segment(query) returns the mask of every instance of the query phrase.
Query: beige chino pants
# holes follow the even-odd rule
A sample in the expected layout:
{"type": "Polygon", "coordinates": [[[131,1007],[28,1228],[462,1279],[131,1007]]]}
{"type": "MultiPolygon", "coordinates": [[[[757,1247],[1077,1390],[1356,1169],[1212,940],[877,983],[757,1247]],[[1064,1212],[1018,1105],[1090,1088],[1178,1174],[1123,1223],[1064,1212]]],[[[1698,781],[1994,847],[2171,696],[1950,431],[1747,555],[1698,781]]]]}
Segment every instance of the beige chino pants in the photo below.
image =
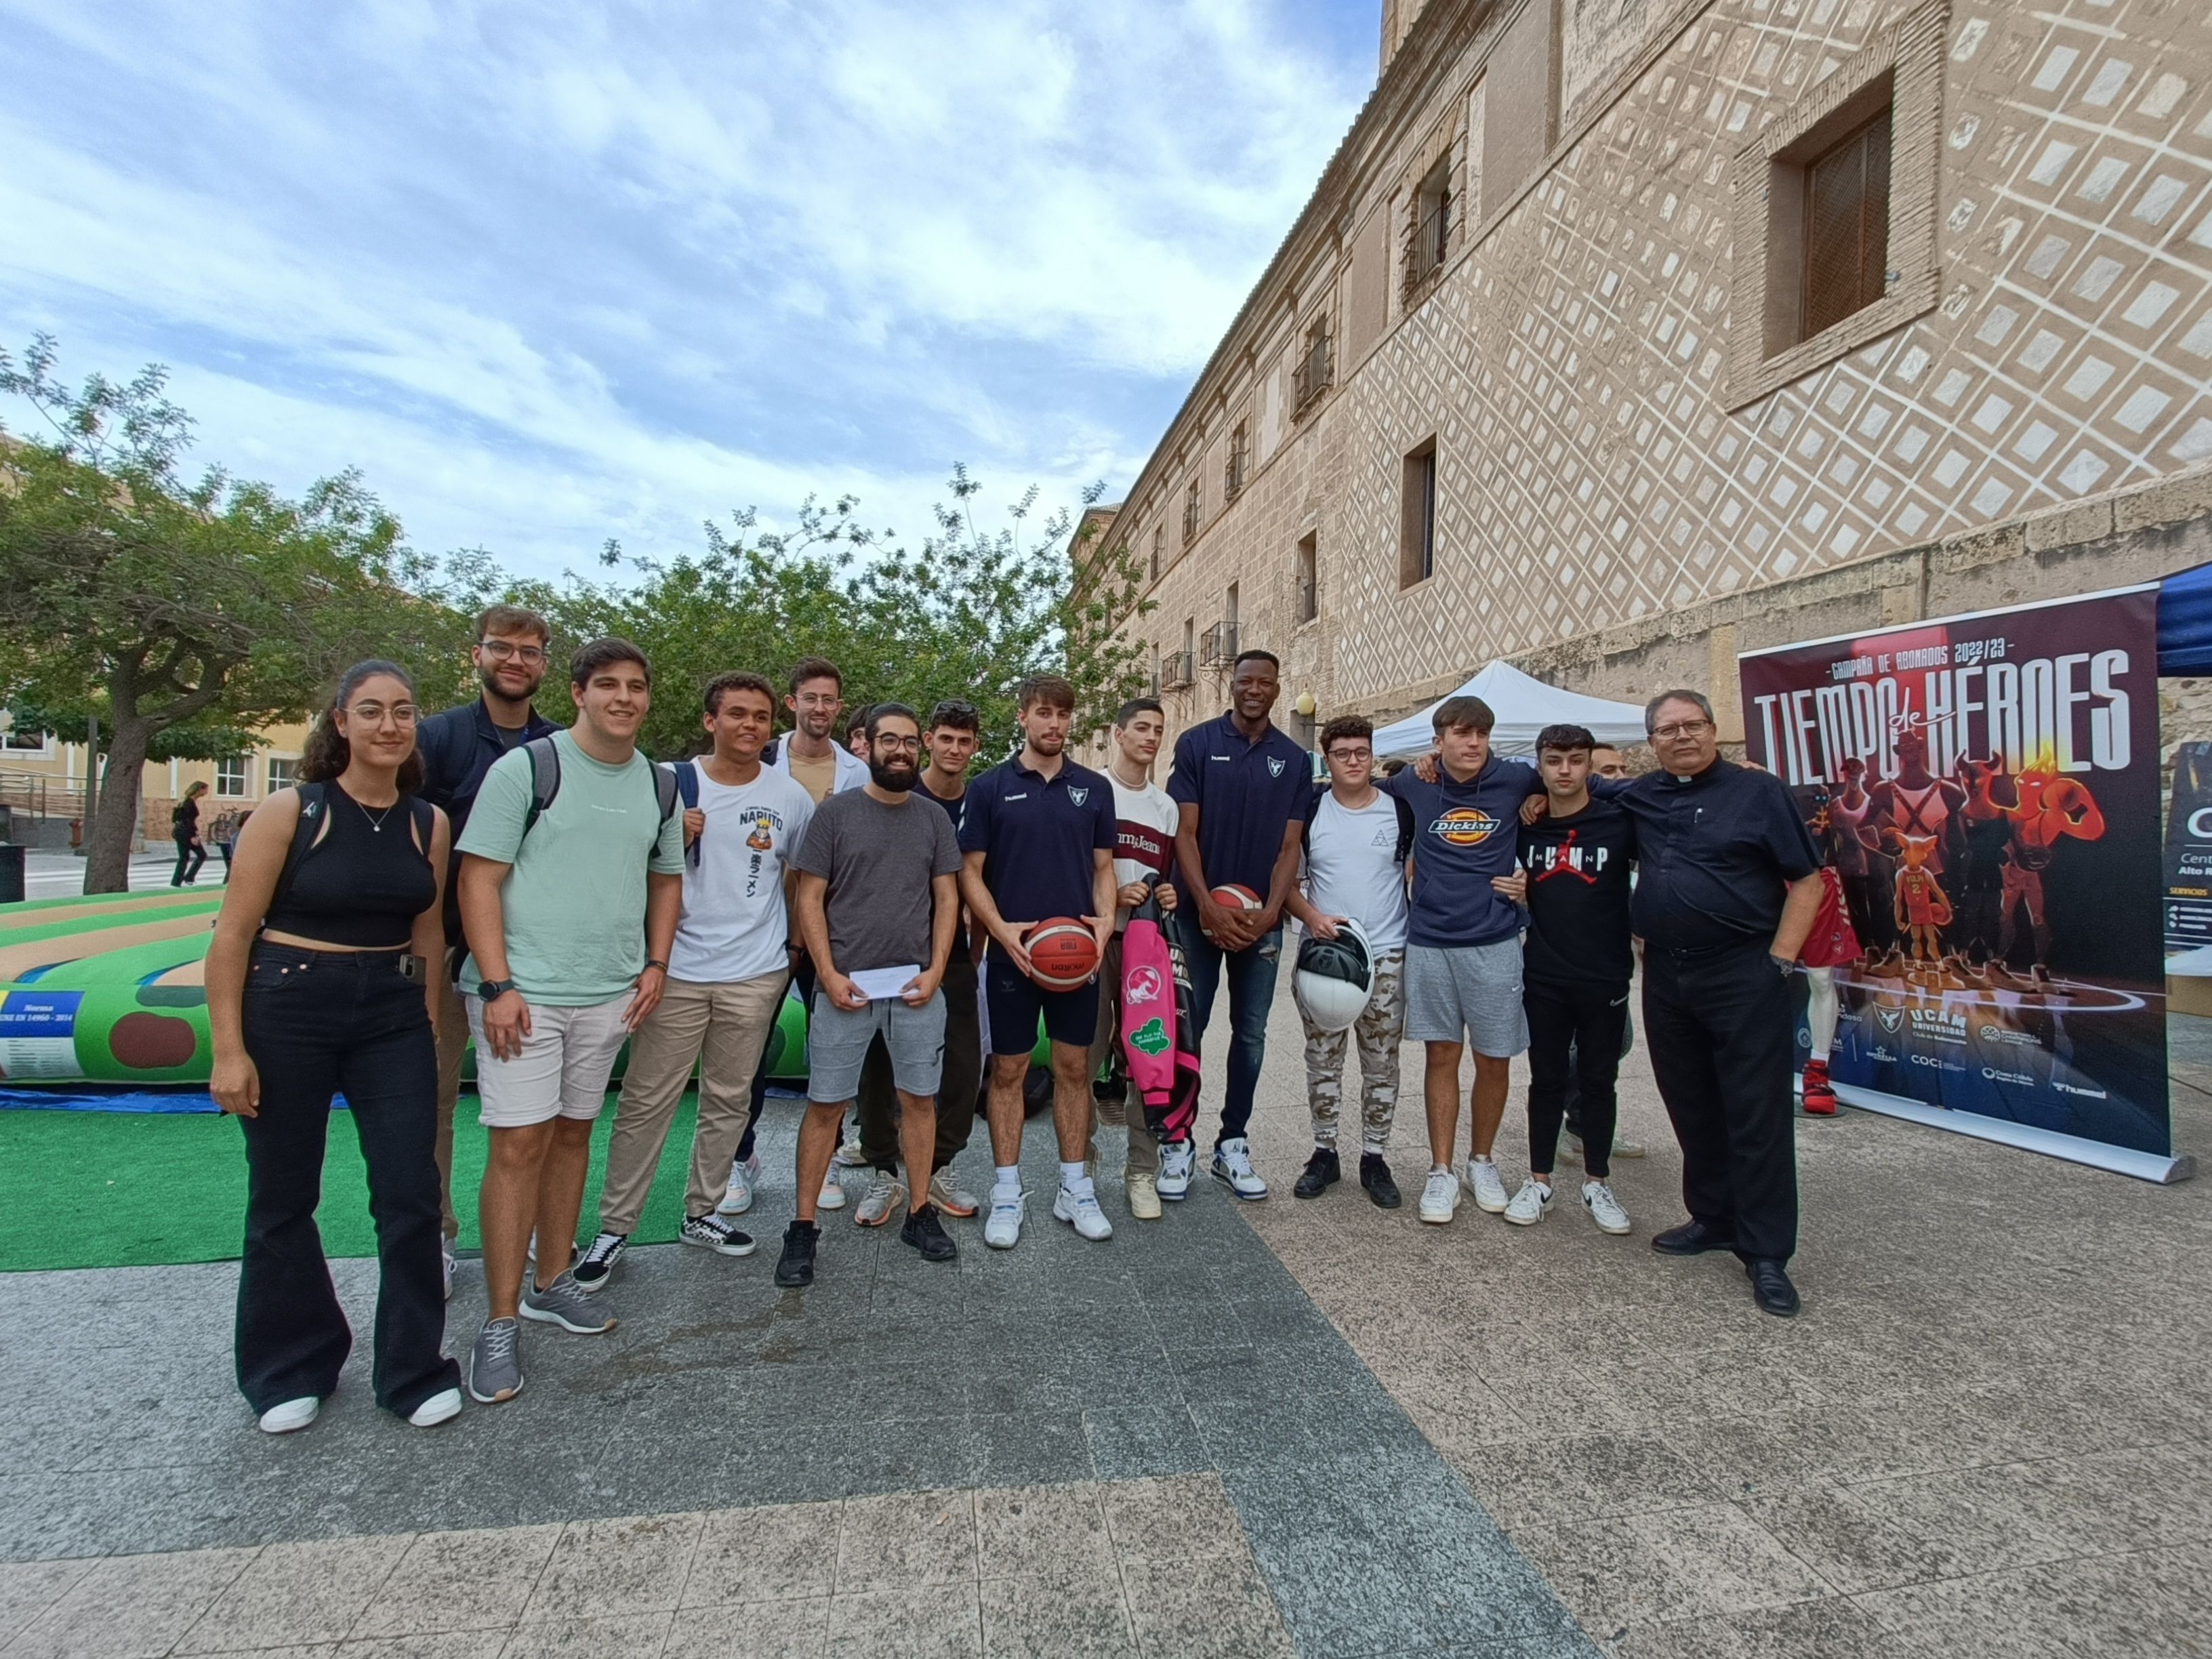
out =
{"type": "Polygon", "coordinates": [[[733,983],[699,983],[669,978],[659,1008],[633,1037],[611,1137],[599,1213],[602,1231],[627,1236],[635,1231],[651,1189],[670,1127],[696,1062],[700,1067],[699,1103],[684,1210],[687,1218],[708,1214],[720,1200],[749,1118],[751,1080],[783,1000],[789,973],[781,970],[733,983]]]}

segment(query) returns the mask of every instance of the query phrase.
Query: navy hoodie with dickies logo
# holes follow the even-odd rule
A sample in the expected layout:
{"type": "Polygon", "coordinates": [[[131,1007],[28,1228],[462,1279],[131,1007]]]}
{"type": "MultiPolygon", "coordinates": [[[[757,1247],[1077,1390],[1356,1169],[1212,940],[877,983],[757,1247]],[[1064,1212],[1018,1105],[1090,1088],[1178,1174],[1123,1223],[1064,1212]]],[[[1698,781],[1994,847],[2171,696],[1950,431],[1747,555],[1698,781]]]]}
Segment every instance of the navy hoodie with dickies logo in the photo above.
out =
{"type": "Polygon", "coordinates": [[[1441,769],[1437,783],[1424,783],[1408,769],[1381,786],[1411,805],[1414,812],[1413,872],[1409,912],[1409,943],[1420,947],[1455,948],[1483,945],[1516,937],[1526,924],[1525,912],[1493,890],[1492,878],[1511,874],[1516,866],[1521,804],[1542,787],[1534,767],[1492,755],[1475,778],[1462,783],[1441,769]]]}

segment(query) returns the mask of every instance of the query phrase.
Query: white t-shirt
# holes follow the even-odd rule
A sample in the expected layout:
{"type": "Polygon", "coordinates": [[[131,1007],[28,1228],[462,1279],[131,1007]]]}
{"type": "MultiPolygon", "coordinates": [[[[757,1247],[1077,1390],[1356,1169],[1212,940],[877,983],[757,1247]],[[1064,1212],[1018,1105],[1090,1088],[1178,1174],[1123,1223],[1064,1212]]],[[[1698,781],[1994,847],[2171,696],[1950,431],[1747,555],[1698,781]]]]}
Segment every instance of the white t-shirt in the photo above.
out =
{"type": "MultiPolygon", "coordinates": [[[[1109,772],[1116,805],[1117,835],[1114,870],[1116,886],[1127,886],[1153,874],[1165,876],[1172,868],[1174,843],[1179,816],[1178,805],[1162,788],[1148,781],[1141,788],[1133,788],[1109,772]]],[[[1117,911],[1116,932],[1125,929],[1130,911],[1125,906],[1117,911]]]]}
{"type": "Polygon", "coordinates": [[[1377,954],[1403,950],[1407,941],[1407,900],[1403,864],[1397,854],[1400,830],[1397,804],[1392,796],[1378,792],[1370,805],[1357,811],[1346,808],[1331,791],[1317,803],[1306,843],[1304,883],[1308,902],[1323,915],[1346,916],[1359,923],[1377,954]]]}
{"type": "Polygon", "coordinates": [[[802,844],[815,810],[807,791],[788,774],[764,767],[751,783],[733,787],[717,784],[700,764],[698,770],[699,806],[706,817],[696,863],[685,857],[681,915],[671,956],[671,977],[696,983],[734,983],[784,969],[790,961],[786,947],[791,932],[784,897],[784,867],[802,844]]]}

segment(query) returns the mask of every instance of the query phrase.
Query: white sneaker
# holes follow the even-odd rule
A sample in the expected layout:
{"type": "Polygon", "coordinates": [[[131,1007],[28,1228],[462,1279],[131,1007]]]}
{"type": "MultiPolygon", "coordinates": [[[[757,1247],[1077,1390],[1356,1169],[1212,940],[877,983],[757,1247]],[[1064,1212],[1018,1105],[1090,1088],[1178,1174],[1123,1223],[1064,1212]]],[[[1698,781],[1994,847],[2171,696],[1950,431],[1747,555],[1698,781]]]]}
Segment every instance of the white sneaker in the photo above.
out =
{"type": "Polygon", "coordinates": [[[849,1136],[842,1141],[835,1156],[835,1163],[839,1166],[849,1168],[866,1167],[870,1161],[863,1152],[859,1132],[856,1127],[849,1136]]]}
{"type": "Polygon", "coordinates": [[[1532,1225],[1542,1220],[1553,1197],[1553,1190],[1548,1184],[1537,1182],[1532,1177],[1524,1182],[1504,1212],[1504,1220],[1517,1225],[1532,1225]]]}
{"type": "Polygon", "coordinates": [[[1418,1212],[1421,1222],[1440,1224],[1449,1223],[1455,1214],[1460,1194],[1459,1179],[1449,1170],[1438,1169],[1431,1170],[1425,1185],[1418,1212]]]}
{"type": "Polygon", "coordinates": [[[1584,1182],[1582,1190],[1583,1201],[1601,1231],[1613,1235],[1626,1235],[1632,1230],[1630,1219],[1607,1182],[1599,1180],[1584,1182]]]}
{"type": "Polygon", "coordinates": [[[1462,1177],[1468,1191],[1474,1198],[1479,1208],[1486,1212],[1494,1214],[1504,1212],[1509,1204],[1509,1195],[1493,1160],[1471,1158],[1462,1166],[1462,1177]]]}
{"type": "Polygon", "coordinates": [[[321,1401],[317,1396],[305,1396],[282,1402],[262,1413],[257,1422],[260,1431],[272,1435],[289,1433],[305,1429],[317,1419],[321,1401]]]}
{"type": "Polygon", "coordinates": [[[1640,1158],[1647,1156],[1647,1149],[1644,1145],[1624,1135],[1617,1135],[1613,1148],[1613,1156],[1626,1158],[1640,1158]]]}
{"type": "Polygon", "coordinates": [[[873,1227],[884,1225],[905,1201],[907,1195],[904,1183],[888,1172],[878,1171],[870,1188],[856,1208],[854,1218],[857,1225],[873,1227]]]}
{"type": "Polygon", "coordinates": [[[1062,1186],[1055,1197],[1053,1212],[1055,1219],[1070,1222],[1079,1236],[1091,1242],[1102,1242],[1111,1238],[1114,1231],[1097,1200],[1095,1189],[1078,1194],[1062,1186]]]}
{"type": "Polygon", "coordinates": [[[435,1395],[418,1407],[406,1419],[411,1425],[422,1428],[435,1427],[457,1417],[464,1407],[459,1389],[451,1389],[435,1395]]]}
{"type": "Polygon", "coordinates": [[[441,1268],[443,1295],[446,1301],[451,1299],[457,1262],[453,1242],[450,1239],[441,1239],[441,1268]]]}
{"type": "Polygon", "coordinates": [[[834,1168],[825,1177],[817,1198],[817,1208],[823,1210],[838,1210],[844,1207],[847,1201],[845,1194],[834,1168]]]}
{"type": "Polygon", "coordinates": [[[1025,1194],[1022,1190],[994,1187],[991,1197],[991,1205],[984,1231],[985,1243],[992,1249],[1010,1249],[1017,1244],[1024,1218],[1025,1194]]]}
{"type": "Polygon", "coordinates": [[[754,1188],[761,1172],[760,1160],[757,1153],[752,1158],[733,1163],[724,1195],[716,1206],[717,1213],[729,1215],[740,1214],[749,1211],[754,1201],[754,1188]]]}
{"type": "Polygon", "coordinates": [[[1164,1146],[1161,1150],[1157,1188],[1158,1196],[1164,1201],[1181,1201],[1187,1197],[1194,1174],[1194,1148],[1192,1142],[1186,1140],[1164,1146]]]}
{"type": "Polygon", "coordinates": [[[1265,1200],[1269,1191],[1264,1181],[1257,1176],[1250,1163],[1249,1140],[1240,1137],[1224,1140],[1213,1153],[1212,1175],[1224,1184],[1241,1200],[1265,1200]]]}

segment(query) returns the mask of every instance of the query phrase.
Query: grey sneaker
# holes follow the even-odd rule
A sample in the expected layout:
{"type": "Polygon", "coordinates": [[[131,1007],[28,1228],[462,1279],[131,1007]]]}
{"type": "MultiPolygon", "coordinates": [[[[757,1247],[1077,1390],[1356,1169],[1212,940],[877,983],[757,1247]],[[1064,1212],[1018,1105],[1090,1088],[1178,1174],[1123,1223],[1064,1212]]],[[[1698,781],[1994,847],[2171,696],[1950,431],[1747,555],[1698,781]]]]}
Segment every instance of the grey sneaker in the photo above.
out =
{"type": "Polygon", "coordinates": [[[519,1322],[513,1319],[486,1321],[474,1344],[470,1359],[467,1383],[470,1395],[481,1404],[502,1403],[518,1395],[525,1384],[519,1358],[519,1322]]]}
{"type": "Polygon", "coordinates": [[[613,1313],[594,1307],[591,1300],[575,1280],[573,1270],[564,1270],[552,1283],[540,1289],[526,1282],[519,1309],[522,1318],[555,1324],[573,1334],[595,1334],[611,1330],[617,1322],[613,1313]]]}

